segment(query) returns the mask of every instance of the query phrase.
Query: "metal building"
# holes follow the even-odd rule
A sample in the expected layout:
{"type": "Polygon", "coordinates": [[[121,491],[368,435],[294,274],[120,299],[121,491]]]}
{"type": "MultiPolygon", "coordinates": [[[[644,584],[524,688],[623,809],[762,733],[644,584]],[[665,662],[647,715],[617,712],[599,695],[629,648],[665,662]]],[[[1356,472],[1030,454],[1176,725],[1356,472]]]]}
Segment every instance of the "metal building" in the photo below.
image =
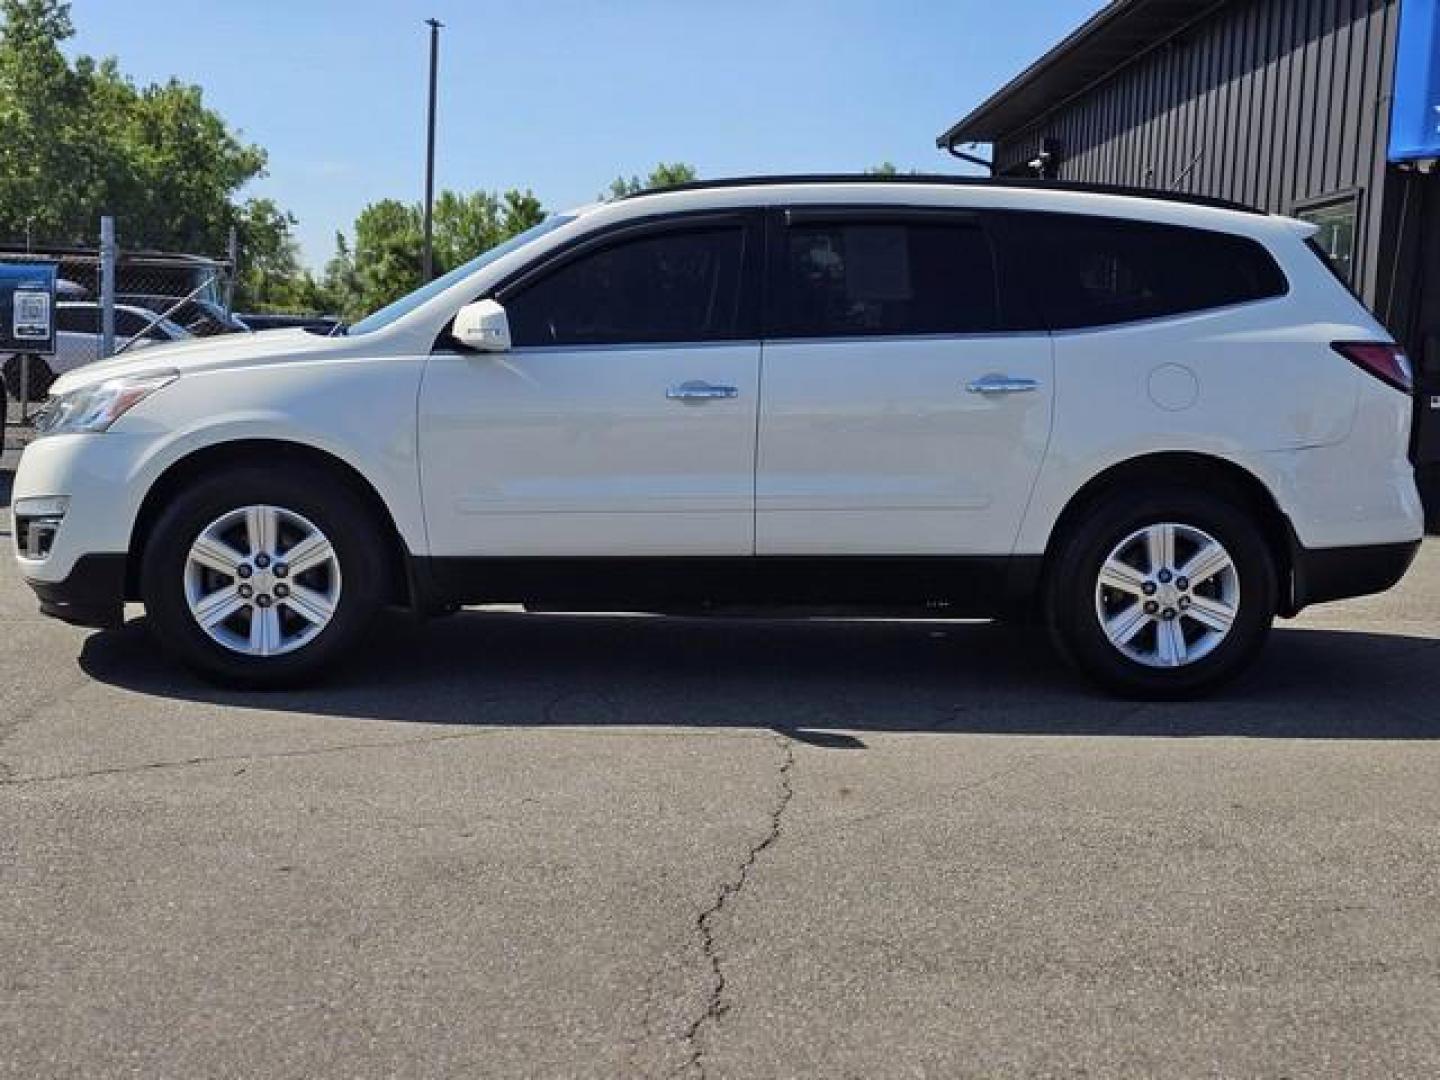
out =
{"type": "Polygon", "coordinates": [[[995,173],[1123,184],[1222,197],[1313,221],[1335,265],[1417,361],[1422,391],[1415,458],[1440,495],[1440,455],[1440,155],[1440,0],[1115,0],[939,137],[938,146],[956,152],[965,144],[990,143],[995,173]]]}

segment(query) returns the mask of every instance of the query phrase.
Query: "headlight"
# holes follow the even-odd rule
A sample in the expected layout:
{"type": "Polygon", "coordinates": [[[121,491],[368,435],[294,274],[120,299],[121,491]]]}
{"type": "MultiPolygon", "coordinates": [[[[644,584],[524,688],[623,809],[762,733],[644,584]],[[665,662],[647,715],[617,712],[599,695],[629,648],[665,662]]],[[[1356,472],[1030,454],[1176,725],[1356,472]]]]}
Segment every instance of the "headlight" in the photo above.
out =
{"type": "Polygon", "coordinates": [[[178,372],[169,371],[140,376],[121,376],[50,398],[36,415],[34,420],[36,436],[72,433],[92,433],[105,431],[130,409],[179,377],[178,372]]]}

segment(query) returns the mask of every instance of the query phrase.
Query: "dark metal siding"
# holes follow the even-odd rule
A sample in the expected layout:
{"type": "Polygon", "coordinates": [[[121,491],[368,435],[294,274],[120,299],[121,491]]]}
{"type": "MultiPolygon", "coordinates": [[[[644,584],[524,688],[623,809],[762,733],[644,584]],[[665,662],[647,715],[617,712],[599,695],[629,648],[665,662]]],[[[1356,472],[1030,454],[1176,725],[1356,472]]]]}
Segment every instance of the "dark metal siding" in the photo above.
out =
{"type": "Polygon", "coordinates": [[[1229,0],[1074,99],[995,144],[996,172],[1016,172],[1039,154],[1044,138],[1059,139],[1063,148],[1062,179],[1130,184],[1225,197],[1284,214],[1318,198],[1358,190],[1361,198],[1356,249],[1356,287],[1371,305],[1380,310],[1389,287],[1390,268],[1381,256],[1390,101],[1400,0],[1229,0]]]}

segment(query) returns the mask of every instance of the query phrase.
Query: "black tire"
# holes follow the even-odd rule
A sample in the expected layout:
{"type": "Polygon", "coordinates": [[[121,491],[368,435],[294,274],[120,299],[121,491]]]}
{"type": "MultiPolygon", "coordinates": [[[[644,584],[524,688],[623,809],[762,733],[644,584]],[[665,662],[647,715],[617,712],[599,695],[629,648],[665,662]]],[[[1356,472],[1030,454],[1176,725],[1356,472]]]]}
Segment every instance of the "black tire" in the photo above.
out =
{"type": "Polygon", "coordinates": [[[282,468],[239,465],[203,479],[175,496],[154,529],[145,548],[141,569],[141,592],[151,627],[165,650],[204,678],[223,685],[256,688],[287,687],[310,681],[349,651],[369,627],[386,593],[387,561],[383,540],[389,524],[378,522],[366,503],[342,479],[315,467],[287,465],[282,468]],[[192,614],[186,595],[185,574],[191,546],[203,530],[232,510],[254,505],[274,506],[307,519],[323,533],[333,547],[342,582],[333,615],[316,636],[293,651],[271,656],[255,656],[233,651],[211,638],[192,614]]]}
{"type": "MultiPolygon", "coordinates": [[[[31,356],[28,375],[28,399],[31,404],[43,402],[56,378],[44,357],[31,356]]],[[[6,359],[3,369],[3,376],[5,388],[11,400],[19,402],[21,398],[22,370],[21,359],[18,353],[6,359]]]]}
{"type": "MultiPolygon", "coordinates": [[[[1181,699],[1202,696],[1237,676],[1257,658],[1267,637],[1277,607],[1277,576],[1274,557],[1255,515],[1241,508],[1243,504],[1206,493],[1151,488],[1113,493],[1091,508],[1060,542],[1047,569],[1046,614],[1056,649],[1072,666],[1110,692],[1125,697],[1147,700],[1181,699]],[[1177,667],[1152,667],[1126,654],[1109,640],[1097,610],[1097,588],[1102,567],[1116,547],[1138,531],[1159,523],[1172,523],[1203,532],[1220,544],[1229,555],[1238,579],[1238,604],[1228,632],[1201,658],[1177,667]]],[[[1184,620],[1185,633],[1203,633],[1205,628],[1184,620]]],[[[1140,633],[1158,634],[1160,629],[1152,624],[1140,633]]],[[[1119,604],[1128,605],[1129,599],[1120,593],[1119,604]]]]}

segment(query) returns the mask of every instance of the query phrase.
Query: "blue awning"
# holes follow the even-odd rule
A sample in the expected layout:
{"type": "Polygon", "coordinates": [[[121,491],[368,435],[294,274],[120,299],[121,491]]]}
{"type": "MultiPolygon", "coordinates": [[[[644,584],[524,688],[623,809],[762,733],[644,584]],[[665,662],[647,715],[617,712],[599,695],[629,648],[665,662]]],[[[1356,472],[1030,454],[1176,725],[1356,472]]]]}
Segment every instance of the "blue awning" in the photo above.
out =
{"type": "Polygon", "coordinates": [[[1399,43],[1393,100],[1389,155],[1391,162],[1440,157],[1440,0],[1402,0],[1399,43]]]}

